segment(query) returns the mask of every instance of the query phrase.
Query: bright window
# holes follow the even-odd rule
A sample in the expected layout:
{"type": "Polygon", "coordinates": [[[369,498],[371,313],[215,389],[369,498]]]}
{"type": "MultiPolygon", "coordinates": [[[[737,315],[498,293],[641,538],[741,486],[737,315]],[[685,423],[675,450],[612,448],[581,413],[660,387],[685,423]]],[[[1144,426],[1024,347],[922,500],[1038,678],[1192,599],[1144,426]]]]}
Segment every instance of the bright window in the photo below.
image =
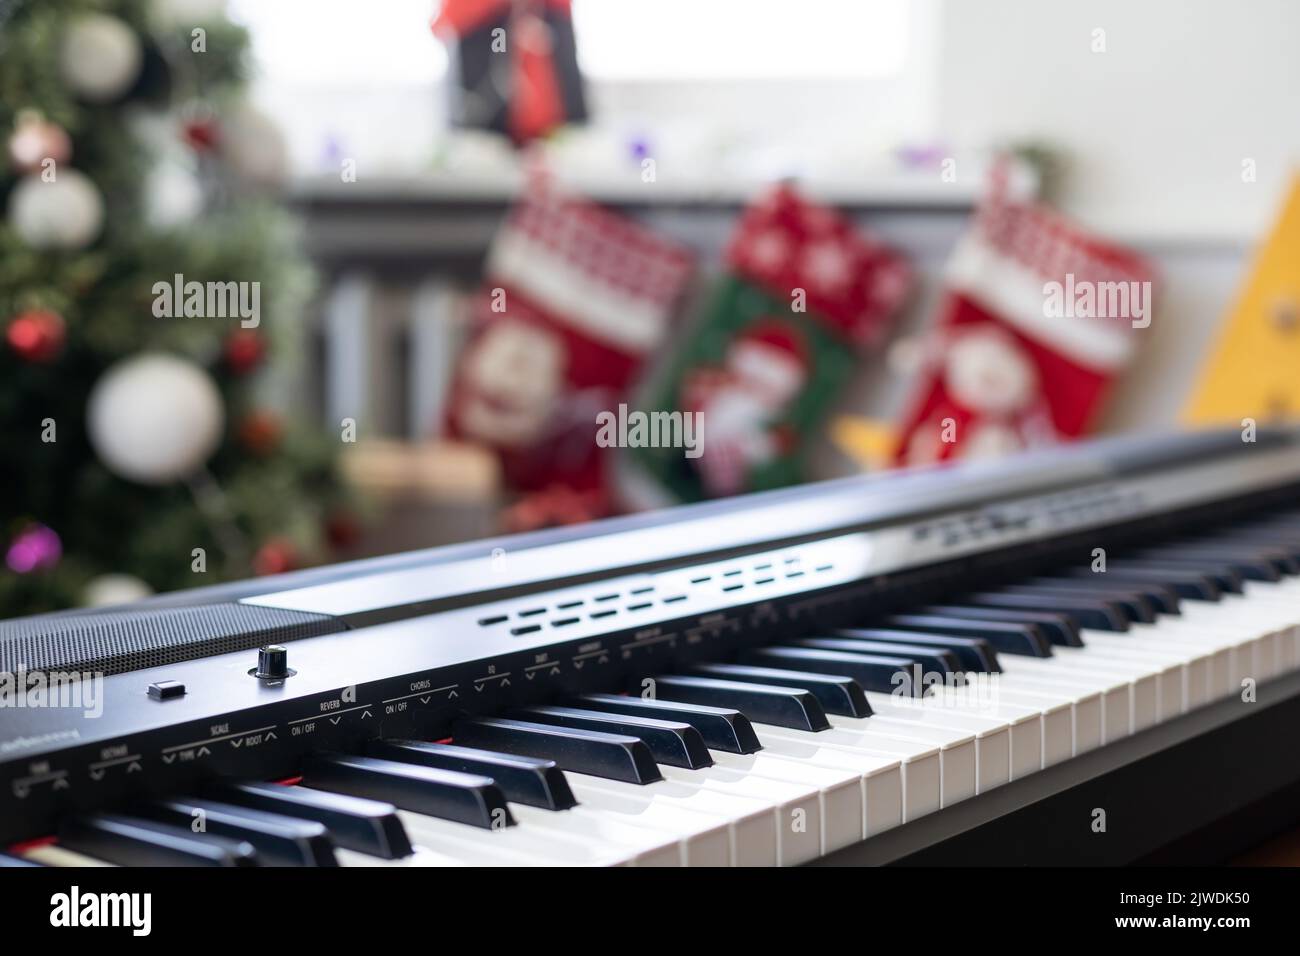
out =
{"type": "Polygon", "coordinates": [[[896,74],[903,70],[908,47],[910,0],[637,0],[575,0],[574,11],[581,66],[593,80],[721,80],[775,78],[866,77],[896,74]]]}

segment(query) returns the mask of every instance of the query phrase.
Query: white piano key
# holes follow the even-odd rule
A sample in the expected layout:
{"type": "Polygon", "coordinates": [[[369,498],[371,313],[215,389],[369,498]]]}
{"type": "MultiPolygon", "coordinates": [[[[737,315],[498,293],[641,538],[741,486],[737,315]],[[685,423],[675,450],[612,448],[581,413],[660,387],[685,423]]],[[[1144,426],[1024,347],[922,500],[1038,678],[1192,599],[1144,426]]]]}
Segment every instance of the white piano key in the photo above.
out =
{"type": "Polygon", "coordinates": [[[902,756],[918,753],[937,746],[940,753],[940,807],[948,806],[975,795],[977,788],[977,756],[974,736],[968,732],[946,730],[938,728],[911,729],[868,718],[861,729],[833,729],[815,733],[766,726],[759,728],[761,740],[771,735],[813,744],[847,746],[858,750],[902,756]]]}
{"type": "MultiPolygon", "coordinates": [[[[971,688],[940,688],[933,694],[914,703],[900,701],[900,706],[906,709],[923,704],[931,705],[942,711],[977,715],[983,718],[1005,721],[1012,726],[1010,778],[1014,781],[1043,768],[1044,737],[1047,732],[1048,715],[1041,702],[1013,703],[1002,697],[997,681],[1001,675],[994,675],[986,685],[973,695],[971,688]]],[[[1058,723],[1064,721],[1067,746],[1072,736],[1072,716],[1069,703],[1059,703],[1054,707],[1065,716],[1055,718],[1058,723]]]]}
{"type": "Polygon", "coordinates": [[[716,764],[712,767],[696,770],[662,766],[665,777],[686,781],[702,778],[708,787],[714,778],[725,782],[735,779],[778,783],[806,788],[814,798],[811,807],[806,797],[788,808],[781,833],[783,850],[788,843],[797,856],[804,852],[799,848],[809,835],[817,835],[818,854],[823,855],[861,840],[864,826],[861,775],[851,770],[826,764],[782,759],[763,753],[743,755],[711,751],[716,764]]]}
{"type": "MultiPolygon", "coordinates": [[[[1228,595],[1220,603],[1192,605],[1184,611],[1184,628],[1226,641],[1234,647],[1233,671],[1222,684],[1222,695],[1239,693],[1242,678],[1263,674],[1262,679],[1277,673],[1286,661],[1296,661],[1297,605],[1296,597],[1282,596],[1286,592],[1268,591],[1247,587],[1251,597],[1228,595]]],[[[1260,582],[1249,582],[1273,589],[1279,586],[1260,582]]]]}
{"type": "Polygon", "coordinates": [[[412,842],[473,865],[496,864],[534,866],[569,865],[600,866],[628,863],[678,866],[680,855],[675,843],[642,853],[620,845],[583,839],[572,834],[523,824],[492,830],[474,827],[399,809],[398,815],[412,842]]]}
{"type": "Polygon", "coordinates": [[[1008,724],[992,725],[987,721],[966,722],[968,726],[957,726],[963,722],[957,716],[946,722],[938,720],[921,724],[905,719],[890,711],[878,711],[873,717],[864,719],[834,718],[832,726],[841,729],[859,729],[849,726],[849,721],[864,725],[861,729],[868,729],[895,737],[923,740],[944,745],[943,758],[946,767],[966,745],[963,741],[970,740],[973,744],[973,756],[975,773],[973,794],[983,793],[1010,781],[1010,768],[1011,728],[1008,724]]]}
{"type": "MultiPolygon", "coordinates": [[[[896,756],[861,750],[830,747],[817,743],[807,743],[765,733],[772,728],[764,727],[760,736],[766,756],[854,772],[861,777],[862,836],[872,836],[903,823],[908,761],[896,756]]],[[[934,796],[938,800],[938,770],[937,751],[931,749],[929,753],[934,765],[934,796]]]]}
{"type": "MultiPolygon", "coordinates": [[[[1074,723],[1074,700],[1078,692],[1072,687],[1052,692],[1026,692],[1017,690],[998,675],[997,694],[998,707],[1021,707],[1038,712],[1041,716],[1041,733],[1036,760],[1027,762],[1023,752],[1017,756],[1016,769],[1021,776],[1025,770],[1031,772],[1068,758],[1073,755],[1074,723]]],[[[962,694],[960,690],[945,689],[940,692],[947,695],[962,694]]]]}
{"type": "Polygon", "coordinates": [[[757,728],[759,737],[769,752],[791,759],[842,765],[846,748],[853,753],[853,760],[886,760],[901,762],[902,773],[900,790],[905,822],[939,809],[942,804],[942,751],[934,745],[901,739],[877,736],[866,742],[854,734],[842,734],[834,730],[812,733],[765,726],[757,728]]]}
{"type": "Polygon", "coordinates": [[[97,859],[75,851],[64,848],[54,844],[47,844],[22,851],[20,855],[29,860],[46,866],[57,867],[112,867],[116,864],[97,859]]]}
{"type": "Polygon", "coordinates": [[[999,685],[999,698],[1012,703],[1042,702],[1051,703],[1068,702],[1068,727],[1063,744],[1057,737],[1044,736],[1043,766],[1046,767],[1101,745],[1104,731],[1104,693],[1106,686],[1087,678],[1059,676],[1052,670],[1029,669],[1038,662],[1024,657],[1014,665],[1005,665],[999,685]],[[1015,670],[1024,666],[1026,671],[1015,670]]]}
{"type": "MultiPolygon", "coordinates": [[[[1025,749],[1035,757],[1041,753],[1041,714],[1024,710],[1011,714],[996,715],[992,708],[971,709],[948,706],[945,698],[935,695],[920,698],[896,696],[875,692],[867,692],[866,696],[873,709],[873,718],[880,718],[903,724],[918,724],[974,732],[976,739],[979,774],[977,792],[983,793],[1012,779],[1017,734],[1024,739],[1025,749]]],[[[832,716],[828,719],[834,727],[851,729],[863,723],[862,719],[832,716]]]]}
{"type": "Polygon", "coordinates": [[[393,859],[386,859],[357,851],[340,848],[335,849],[336,859],[341,867],[392,867],[403,868],[438,867],[462,867],[468,865],[463,861],[440,854],[423,847],[413,847],[415,852],[407,856],[393,859]]]}
{"type": "Polygon", "coordinates": [[[1219,634],[1197,625],[1189,626],[1180,621],[1176,628],[1166,628],[1164,624],[1155,626],[1160,630],[1152,636],[1139,636],[1141,648],[1152,647],[1186,655],[1188,660],[1185,688],[1187,710],[1201,706],[1216,698],[1231,676],[1234,647],[1233,642],[1219,634]]]}
{"type": "Polygon", "coordinates": [[[1156,689],[1154,715],[1154,722],[1160,722],[1182,713],[1185,708],[1187,676],[1185,663],[1168,653],[1144,651],[1136,648],[1120,648],[1101,639],[1082,649],[1062,648],[1062,654],[1074,672],[1135,679],[1154,678],[1156,689]]]}
{"type": "MultiPolygon", "coordinates": [[[[1161,715],[1166,719],[1206,702],[1210,691],[1213,650],[1183,633],[1147,636],[1140,630],[1131,636],[1089,633],[1086,639],[1089,658],[1099,661],[1164,663],[1165,669],[1161,686],[1161,715]]],[[[1153,626],[1136,624],[1136,628],[1153,626]]]]}
{"type": "Polygon", "coordinates": [[[779,839],[779,807],[771,798],[716,790],[666,780],[646,785],[631,784],[567,771],[566,776],[575,795],[581,801],[598,801],[602,794],[616,796],[631,801],[697,813],[726,823],[729,831],[732,862],[737,866],[775,866],[780,864],[779,839]]]}
{"type": "MultiPolygon", "coordinates": [[[[592,791],[580,799],[579,811],[603,813],[608,819],[632,826],[674,835],[681,841],[684,866],[731,866],[731,830],[728,821],[717,816],[703,814],[651,801],[641,800],[602,791],[592,791]]],[[[532,813],[548,813],[552,811],[526,808],[532,813]]]]}
{"type": "Polygon", "coordinates": [[[1131,680],[1102,670],[1070,665],[1072,648],[1057,648],[1053,658],[1045,660],[1021,658],[1004,663],[1004,673],[1000,688],[1000,695],[1015,694],[1027,688],[1032,692],[1067,695],[1076,705],[1072,709],[1071,752],[1084,752],[1092,746],[1133,733],[1136,715],[1140,714],[1143,721],[1154,722],[1158,711],[1158,687],[1155,674],[1131,680]],[[1081,712],[1076,703],[1081,699],[1085,705],[1081,712]]]}
{"type": "MultiPolygon", "coordinates": [[[[697,785],[720,792],[756,797],[770,802],[775,808],[777,820],[776,830],[779,865],[788,866],[809,862],[823,854],[821,789],[816,785],[798,782],[785,778],[774,778],[747,773],[737,769],[716,766],[705,770],[691,770],[662,766],[666,780],[697,785]]],[[[855,810],[860,814],[860,804],[855,791],[855,810]]]]}
{"type": "MultiPolygon", "coordinates": [[[[727,865],[725,833],[719,828],[702,834],[674,831],[629,822],[623,817],[600,808],[580,805],[567,810],[555,811],[511,803],[510,810],[520,826],[527,825],[535,830],[547,833],[565,833],[586,841],[623,847],[640,855],[645,854],[657,865],[727,865]],[[676,860],[670,864],[658,854],[670,846],[676,846],[676,860]]],[[[648,865],[638,859],[638,865],[648,865]]]]}

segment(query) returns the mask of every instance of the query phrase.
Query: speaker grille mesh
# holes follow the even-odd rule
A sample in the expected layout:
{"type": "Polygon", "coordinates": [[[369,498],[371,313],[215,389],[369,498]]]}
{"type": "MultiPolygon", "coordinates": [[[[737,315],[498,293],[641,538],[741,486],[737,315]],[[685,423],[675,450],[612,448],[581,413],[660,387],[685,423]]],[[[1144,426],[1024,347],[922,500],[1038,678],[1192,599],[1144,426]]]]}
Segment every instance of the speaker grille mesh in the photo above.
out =
{"type": "Polygon", "coordinates": [[[91,672],[109,675],[258,647],[266,643],[281,643],[347,629],[340,620],[325,615],[231,603],[194,606],[50,616],[0,622],[0,673],[26,670],[91,672]]]}

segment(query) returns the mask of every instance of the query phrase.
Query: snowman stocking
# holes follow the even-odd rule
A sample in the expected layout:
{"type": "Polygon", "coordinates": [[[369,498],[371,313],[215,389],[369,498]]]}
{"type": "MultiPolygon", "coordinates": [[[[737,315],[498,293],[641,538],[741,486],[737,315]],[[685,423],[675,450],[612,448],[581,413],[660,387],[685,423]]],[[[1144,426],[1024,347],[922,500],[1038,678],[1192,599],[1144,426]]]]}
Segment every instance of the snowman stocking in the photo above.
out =
{"type": "Polygon", "coordinates": [[[915,395],[900,429],[898,458],[901,464],[922,464],[949,458],[990,457],[1078,436],[1087,429],[1111,381],[1129,361],[1135,348],[1135,331],[1150,324],[1152,269],[1135,253],[1097,239],[1058,214],[1039,205],[1006,202],[996,193],[977,215],[974,226],[949,261],[946,295],[936,327],[923,348],[924,366],[915,395]]]}
{"type": "Polygon", "coordinates": [[[773,190],[745,212],[727,251],[727,274],[720,280],[707,314],[679,355],[655,404],[659,409],[695,416],[702,440],[691,455],[680,448],[639,448],[640,464],[676,497],[687,501],[800,482],[806,441],[823,419],[840,388],[857,364],[855,349],[878,341],[910,287],[910,270],[900,255],[856,230],[851,222],[829,209],[809,203],[787,186],[773,190]]]}
{"type": "Polygon", "coordinates": [[[556,486],[602,498],[607,472],[605,459],[612,450],[596,446],[598,413],[614,410],[645,357],[661,342],[693,265],[690,253],[638,225],[587,202],[539,188],[518,204],[492,244],[485,269],[484,286],[474,305],[473,330],[459,362],[449,407],[449,431],[498,449],[508,479],[515,488],[530,491],[556,486]]]}

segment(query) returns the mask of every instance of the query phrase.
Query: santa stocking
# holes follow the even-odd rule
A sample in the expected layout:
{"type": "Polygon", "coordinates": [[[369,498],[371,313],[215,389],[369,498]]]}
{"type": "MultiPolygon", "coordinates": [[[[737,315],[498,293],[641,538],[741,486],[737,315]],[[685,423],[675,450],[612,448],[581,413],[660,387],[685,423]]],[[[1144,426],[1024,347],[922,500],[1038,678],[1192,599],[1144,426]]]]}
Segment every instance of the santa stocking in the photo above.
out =
{"type": "Polygon", "coordinates": [[[832,210],[807,202],[786,186],[775,189],[746,211],[727,250],[728,273],[719,283],[708,313],[692,338],[686,342],[656,404],[659,408],[698,416],[703,441],[694,456],[672,447],[639,449],[641,463],[676,496],[686,500],[779,486],[801,481],[805,445],[857,363],[854,349],[877,342],[908,291],[911,272],[900,255],[854,229],[852,224],[832,210]]]}
{"type": "Polygon", "coordinates": [[[974,227],[958,246],[948,266],[948,288],[937,323],[924,348],[924,366],[914,398],[900,430],[898,458],[902,464],[921,464],[949,458],[989,457],[1074,437],[1086,431],[1111,380],[1129,361],[1135,346],[1134,329],[1150,323],[1152,270],[1136,253],[1102,241],[1044,206],[1008,201],[998,187],[976,216],[974,227]]]}
{"type": "Polygon", "coordinates": [[[660,344],[693,265],[690,253],[624,218],[581,200],[541,188],[520,202],[494,241],[486,263],[484,286],[474,304],[474,328],[459,361],[449,409],[450,432],[499,449],[508,478],[516,489],[535,490],[554,485],[602,498],[609,450],[596,446],[597,414],[614,409],[646,355],[660,344]]]}

